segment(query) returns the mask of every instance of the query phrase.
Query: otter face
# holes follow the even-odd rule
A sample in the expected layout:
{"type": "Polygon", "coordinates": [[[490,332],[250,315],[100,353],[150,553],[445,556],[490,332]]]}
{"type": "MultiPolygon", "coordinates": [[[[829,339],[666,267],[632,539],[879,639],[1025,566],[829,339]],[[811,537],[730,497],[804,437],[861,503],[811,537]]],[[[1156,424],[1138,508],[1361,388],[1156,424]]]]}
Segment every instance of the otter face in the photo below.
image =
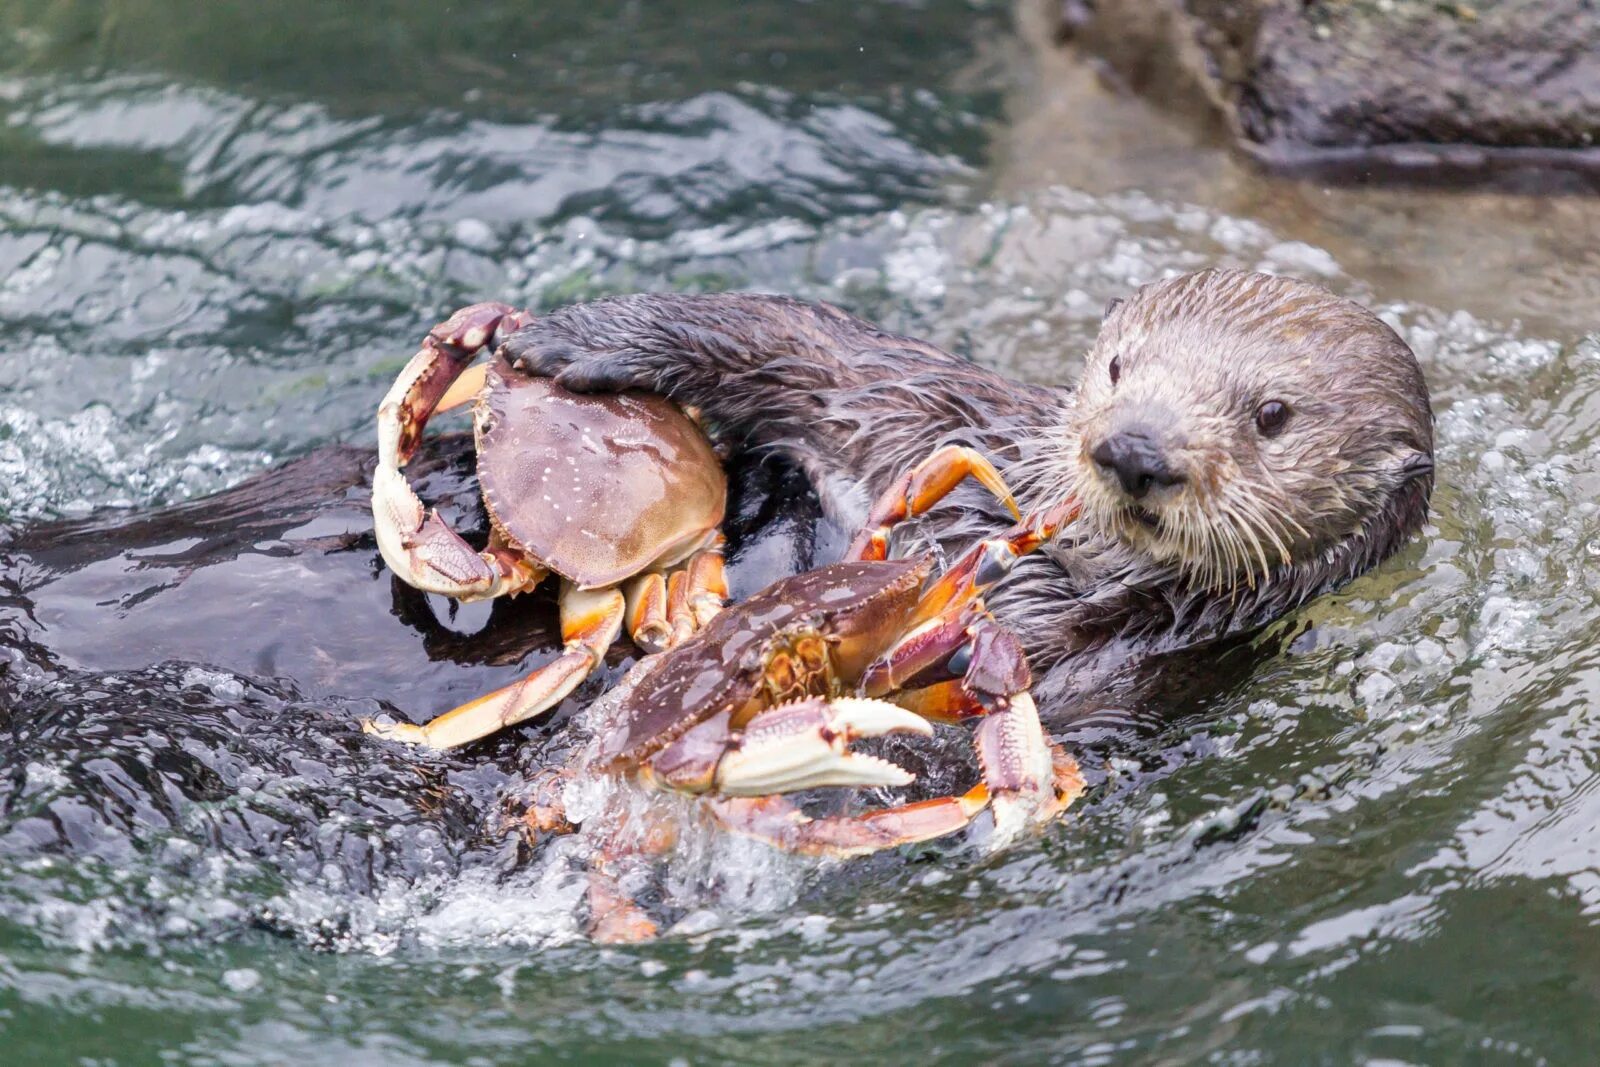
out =
{"type": "Polygon", "coordinates": [[[1158,564],[1176,566],[1203,587],[1254,585],[1281,566],[1317,560],[1335,547],[1377,535],[1380,522],[1401,540],[1423,522],[1432,471],[1432,415],[1420,368],[1406,344],[1374,314],[1317,286],[1279,277],[1232,271],[1207,271],[1145,286],[1110,310],[1088,361],[1070,426],[1077,440],[1069,480],[1092,527],[1158,564]]]}

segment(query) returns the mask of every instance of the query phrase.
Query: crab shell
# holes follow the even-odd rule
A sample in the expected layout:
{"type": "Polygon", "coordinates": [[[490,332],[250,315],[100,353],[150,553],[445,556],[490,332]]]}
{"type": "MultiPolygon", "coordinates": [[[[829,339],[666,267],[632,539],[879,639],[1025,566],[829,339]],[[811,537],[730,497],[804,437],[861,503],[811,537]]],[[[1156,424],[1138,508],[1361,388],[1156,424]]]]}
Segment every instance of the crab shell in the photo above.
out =
{"type": "Polygon", "coordinates": [[[889,561],[837,563],[782,579],[740,604],[725,610],[692,640],[676,649],[645,676],[618,709],[620,723],[601,740],[601,761],[618,766],[639,765],[701,722],[727,713],[736,726],[754,713],[794,697],[804,696],[807,679],[787,676],[792,670],[823,672],[834,697],[850,689],[866,667],[901,637],[932,568],[932,560],[924,557],[889,561]]]}
{"type": "Polygon", "coordinates": [[[700,547],[721,522],[726,508],[726,483],[718,458],[698,425],[670,401],[648,394],[577,395],[547,379],[520,374],[498,357],[489,367],[474,417],[479,483],[493,529],[511,546],[583,589],[607,587],[653,567],[673,564],[700,547]]]}

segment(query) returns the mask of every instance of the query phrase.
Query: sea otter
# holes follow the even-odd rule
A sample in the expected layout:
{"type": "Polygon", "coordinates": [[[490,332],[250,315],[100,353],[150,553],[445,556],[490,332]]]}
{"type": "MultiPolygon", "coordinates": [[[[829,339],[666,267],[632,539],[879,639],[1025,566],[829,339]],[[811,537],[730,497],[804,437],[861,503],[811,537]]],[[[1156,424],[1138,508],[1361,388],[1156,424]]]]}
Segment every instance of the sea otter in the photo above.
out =
{"type": "MultiPolygon", "coordinates": [[[[1077,388],[1017,383],[918,340],[892,334],[830,305],[755,294],[623,296],[559,309],[503,337],[501,351],[518,365],[579,391],[644,389],[695,407],[745,445],[786,455],[808,472],[828,516],[849,530],[861,524],[873,499],[901,472],[941,444],[975,446],[996,462],[1027,508],[1041,508],[1072,494],[1082,502],[1081,517],[1043,551],[1025,560],[989,600],[996,615],[1022,638],[1046,703],[1134,659],[1253,629],[1370,569],[1416,533],[1425,518],[1433,481],[1433,425],[1427,387],[1413,352],[1372,312],[1311,283],[1257,273],[1209,270],[1145,285],[1109,307],[1077,388]]],[[[924,533],[941,546],[957,550],[1010,521],[992,499],[975,490],[959,493],[929,515],[924,533]]]]}

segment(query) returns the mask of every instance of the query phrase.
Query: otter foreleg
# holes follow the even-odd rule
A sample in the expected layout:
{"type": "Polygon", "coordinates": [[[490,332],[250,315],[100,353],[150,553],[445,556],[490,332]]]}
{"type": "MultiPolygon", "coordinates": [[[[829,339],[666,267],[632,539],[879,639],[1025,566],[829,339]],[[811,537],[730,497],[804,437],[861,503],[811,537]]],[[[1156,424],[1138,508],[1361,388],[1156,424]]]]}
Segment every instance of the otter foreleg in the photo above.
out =
{"type": "Polygon", "coordinates": [[[992,442],[991,455],[1013,448],[1013,435],[995,428],[1014,421],[1031,426],[1060,406],[1062,392],[1019,384],[914,338],[893,335],[829,305],[754,294],[645,294],[605,299],[555,310],[508,337],[499,352],[526,373],[551,377],[573,392],[651,391],[703,412],[729,441],[769,450],[798,464],[814,482],[828,516],[852,529],[860,526],[871,502],[939,441],[992,442]]]}

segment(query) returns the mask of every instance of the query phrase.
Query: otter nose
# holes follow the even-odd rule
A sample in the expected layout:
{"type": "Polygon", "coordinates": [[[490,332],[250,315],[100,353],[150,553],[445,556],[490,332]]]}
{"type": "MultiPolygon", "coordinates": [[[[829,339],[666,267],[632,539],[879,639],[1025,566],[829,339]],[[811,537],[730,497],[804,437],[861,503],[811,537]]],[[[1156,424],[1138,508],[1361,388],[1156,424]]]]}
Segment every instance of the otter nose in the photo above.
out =
{"type": "Polygon", "coordinates": [[[1103,440],[1091,451],[1091,458],[1103,471],[1115,476],[1125,491],[1136,499],[1142,498],[1154,487],[1164,487],[1182,483],[1185,479],[1183,474],[1169,463],[1164,451],[1151,431],[1141,428],[1117,431],[1103,440]]]}

